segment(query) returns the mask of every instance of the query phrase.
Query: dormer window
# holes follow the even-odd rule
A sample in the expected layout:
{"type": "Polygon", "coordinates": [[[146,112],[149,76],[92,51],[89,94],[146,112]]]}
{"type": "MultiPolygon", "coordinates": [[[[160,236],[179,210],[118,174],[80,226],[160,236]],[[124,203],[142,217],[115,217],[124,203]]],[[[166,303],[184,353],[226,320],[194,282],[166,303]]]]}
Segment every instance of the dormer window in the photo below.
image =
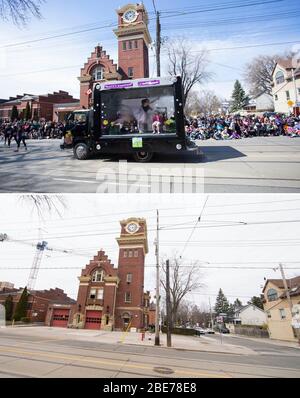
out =
{"type": "Polygon", "coordinates": [[[97,81],[98,80],[103,80],[104,78],[104,68],[101,66],[97,66],[93,69],[92,74],[92,76],[93,80],[97,81]]]}
{"type": "Polygon", "coordinates": [[[98,269],[93,273],[92,278],[92,282],[104,282],[104,278],[105,274],[103,270],[102,269],[98,269]]]}
{"type": "Polygon", "coordinates": [[[267,293],[267,298],[269,302],[274,301],[276,301],[278,298],[278,294],[276,290],[274,289],[269,289],[267,293]]]}
{"type": "Polygon", "coordinates": [[[278,85],[284,83],[285,79],[284,74],[282,71],[278,71],[275,76],[276,84],[278,85]]]}

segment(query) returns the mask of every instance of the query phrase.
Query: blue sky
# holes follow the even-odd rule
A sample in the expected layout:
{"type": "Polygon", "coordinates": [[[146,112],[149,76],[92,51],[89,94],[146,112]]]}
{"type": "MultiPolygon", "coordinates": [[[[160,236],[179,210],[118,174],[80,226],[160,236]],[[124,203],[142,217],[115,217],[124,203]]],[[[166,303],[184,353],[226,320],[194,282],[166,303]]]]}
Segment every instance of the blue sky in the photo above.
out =
{"type": "MultiPolygon", "coordinates": [[[[112,31],[113,26],[71,36],[7,48],[2,47],[6,45],[54,35],[115,24],[117,20],[115,10],[127,2],[112,0],[108,2],[92,0],[88,1],[49,0],[42,6],[43,20],[32,19],[26,28],[19,29],[10,23],[0,23],[0,98],[4,98],[25,92],[39,94],[61,89],[69,91],[75,96],[79,96],[79,84],[77,79],[81,65],[83,64],[96,44],[100,43],[115,60],[117,59],[116,40],[112,31]]],[[[162,12],[162,35],[168,37],[183,36],[192,41],[193,51],[197,51],[204,47],[211,50],[209,54],[209,71],[214,73],[213,80],[201,89],[211,89],[224,98],[230,96],[234,80],[242,77],[242,71],[246,63],[256,56],[262,54],[271,54],[289,51],[293,48],[293,44],[273,45],[262,47],[248,47],[254,45],[267,43],[290,42],[300,40],[300,28],[299,23],[300,5],[298,0],[258,0],[202,1],[156,0],[157,9],[162,12]],[[216,9],[231,6],[244,5],[240,8],[216,9]],[[178,15],[178,11],[195,12],[184,15],[178,15]],[[245,3],[259,3],[254,6],[245,7],[245,3]],[[229,48],[244,46],[248,48],[234,49],[229,48]]],[[[143,1],[150,14],[150,30],[154,39],[155,33],[155,23],[153,19],[153,9],[152,0],[143,1]]],[[[151,50],[151,75],[155,75],[154,54],[151,50]]],[[[166,59],[163,54],[162,63],[166,66],[166,59]]]]}

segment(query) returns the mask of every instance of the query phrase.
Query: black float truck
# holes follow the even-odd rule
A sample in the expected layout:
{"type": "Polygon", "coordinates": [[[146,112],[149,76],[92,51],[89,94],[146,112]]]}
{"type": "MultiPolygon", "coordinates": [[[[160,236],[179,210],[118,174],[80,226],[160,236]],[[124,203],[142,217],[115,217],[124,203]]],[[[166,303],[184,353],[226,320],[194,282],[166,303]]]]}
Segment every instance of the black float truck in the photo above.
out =
{"type": "Polygon", "coordinates": [[[92,109],[76,111],[71,114],[68,119],[66,131],[72,132],[74,153],[77,159],[84,160],[95,154],[131,154],[137,162],[149,162],[155,153],[182,153],[188,151],[198,155],[198,147],[186,137],[183,106],[183,97],[182,82],[180,77],[169,78],[142,79],[99,83],[94,86],[92,109]]]}

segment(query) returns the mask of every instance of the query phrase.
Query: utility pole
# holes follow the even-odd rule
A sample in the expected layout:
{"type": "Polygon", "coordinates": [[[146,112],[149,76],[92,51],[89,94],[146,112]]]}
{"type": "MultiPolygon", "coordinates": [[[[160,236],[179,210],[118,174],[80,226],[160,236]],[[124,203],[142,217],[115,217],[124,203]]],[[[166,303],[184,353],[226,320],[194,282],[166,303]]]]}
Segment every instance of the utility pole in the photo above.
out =
{"type": "Polygon", "coordinates": [[[289,290],[287,284],[283,267],[283,266],[280,262],[279,266],[281,273],[283,281],[285,291],[289,306],[289,307],[291,314],[291,318],[293,317],[292,310],[293,307],[289,292],[289,290]]]}
{"type": "MultiPolygon", "coordinates": [[[[292,68],[292,77],[294,86],[295,94],[295,109],[296,107],[297,109],[298,99],[298,95],[296,83],[295,76],[295,70],[296,69],[292,68]]],[[[296,109],[295,110],[296,113],[296,109]]],[[[296,114],[295,115],[296,117],[296,114]]]]}
{"type": "Polygon", "coordinates": [[[172,347],[171,327],[171,322],[172,324],[171,317],[171,309],[170,290],[170,262],[171,261],[167,260],[166,265],[166,302],[167,322],[167,347],[172,347]]]}
{"type": "Polygon", "coordinates": [[[157,12],[157,18],[156,25],[157,23],[156,34],[156,53],[157,71],[157,77],[160,77],[161,75],[161,58],[160,60],[161,54],[161,29],[160,18],[160,14],[161,13],[157,12]]]}
{"type": "Polygon", "coordinates": [[[213,316],[212,314],[211,301],[209,296],[209,304],[210,310],[211,324],[211,329],[213,330],[214,329],[213,316]]]}
{"type": "Polygon", "coordinates": [[[156,312],[155,333],[155,346],[160,346],[160,294],[160,274],[159,253],[159,210],[157,210],[157,227],[156,248],[156,312]]]}
{"type": "Polygon", "coordinates": [[[160,77],[161,75],[161,63],[160,59],[161,51],[161,32],[160,13],[156,10],[155,0],[152,0],[154,9],[156,16],[156,55],[157,73],[157,77],[160,77]]]}

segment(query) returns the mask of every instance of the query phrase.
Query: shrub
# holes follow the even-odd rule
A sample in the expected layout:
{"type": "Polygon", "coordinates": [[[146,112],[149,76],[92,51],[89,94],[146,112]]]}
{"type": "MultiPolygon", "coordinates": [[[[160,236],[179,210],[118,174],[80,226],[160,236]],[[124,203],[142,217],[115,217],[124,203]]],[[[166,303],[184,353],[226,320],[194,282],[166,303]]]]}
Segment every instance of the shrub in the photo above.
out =
{"type": "MultiPolygon", "coordinates": [[[[193,329],[177,328],[173,328],[171,332],[172,334],[179,335],[183,335],[194,336],[196,335],[196,331],[193,329]]],[[[167,329],[164,325],[162,328],[162,332],[165,333],[167,332],[167,329]]]]}
{"type": "Polygon", "coordinates": [[[21,318],[21,322],[24,323],[30,323],[30,318],[26,317],[22,317],[24,318],[21,318]]]}

